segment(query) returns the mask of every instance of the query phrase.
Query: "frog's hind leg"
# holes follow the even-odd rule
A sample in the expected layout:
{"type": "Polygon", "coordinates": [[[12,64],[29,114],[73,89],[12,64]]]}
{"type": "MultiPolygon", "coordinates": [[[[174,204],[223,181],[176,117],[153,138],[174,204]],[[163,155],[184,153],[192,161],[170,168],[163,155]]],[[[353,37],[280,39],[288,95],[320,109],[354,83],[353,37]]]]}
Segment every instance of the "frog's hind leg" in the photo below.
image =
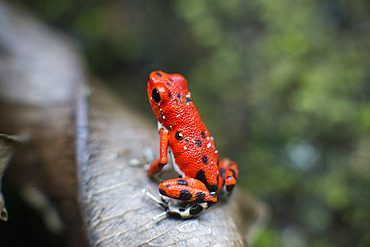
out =
{"type": "Polygon", "coordinates": [[[183,201],[206,202],[217,202],[217,196],[215,192],[211,192],[206,188],[205,184],[200,181],[196,179],[190,178],[178,178],[166,180],[159,184],[159,193],[165,196],[183,201]]]}
{"type": "Polygon", "coordinates": [[[224,180],[225,188],[226,192],[230,193],[233,189],[236,183],[236,179],[238,178],[238,174],[239,174],[237,165],[235,162],[228,159],[224,159],[220,161],[219,166],[221,174],[224,180]]]}
{"type": "Polygon", "coordinates": [[[217,202],[217,196],[216,192],[209,192],[205,185],[200,181],[196,179],[190,178],[177,178],[163,181],[159,186],[159,191],[162,196],[170,198],[179,200],[177,204],[168,203],[168,207],[167,214],[172,217],[183,218],[189,218],[193,217],[197,215],[211,206],[217,202]]]}

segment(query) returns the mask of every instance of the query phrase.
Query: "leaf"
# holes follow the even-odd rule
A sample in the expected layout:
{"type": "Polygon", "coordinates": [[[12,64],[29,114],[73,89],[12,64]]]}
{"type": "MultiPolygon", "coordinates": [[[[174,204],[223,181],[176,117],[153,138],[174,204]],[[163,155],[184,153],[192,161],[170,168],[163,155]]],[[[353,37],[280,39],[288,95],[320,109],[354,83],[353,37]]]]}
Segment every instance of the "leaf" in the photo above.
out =
{"type": "Polygon", "coordinates": [[[8,213],[5,206],[5,200],[3,196],[1,188],[2,188],[2,179],[8,166],[10,160],[14,152],[14,150],[17,144],[26,140],[28,136],[24,135],[19,136],[15,135],[12,135],[0,134],[0,220],[7,221],[8,221],[8,213]]]}

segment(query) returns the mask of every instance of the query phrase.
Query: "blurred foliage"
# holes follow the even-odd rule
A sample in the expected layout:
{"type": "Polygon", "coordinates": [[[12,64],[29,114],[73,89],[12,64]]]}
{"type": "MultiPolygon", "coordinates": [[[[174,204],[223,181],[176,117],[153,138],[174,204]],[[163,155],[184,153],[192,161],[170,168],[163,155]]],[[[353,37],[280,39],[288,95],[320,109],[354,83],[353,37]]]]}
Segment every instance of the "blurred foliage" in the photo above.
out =
{"type": "Polygon", "coordinates": [[[297,0],[278,1],[272,0],[247,1],[237,0],[176,0],[170,1],[118,0],[98,1],[76,0],[51,1],[47,0],[16,0],[31,9],[47,22],[76,38],[85,52],[90,71],[111,84],[119,91],[129,104],[151,116],[151,112],[146,97],[146,82],[150,71],[160,69],[166,72],[183,74],[187,79],[196,104],[206,124],[214,136],[221,155],[230,157],[238,162],[241,172],[239,185],[267,202],[272,208],[272,220],[263,230],[253,246],[299,246],[320,247],[343,246],[370,246],[370,165],[370,73],[370,42],[369,2],[364,0],[297,0]]]}

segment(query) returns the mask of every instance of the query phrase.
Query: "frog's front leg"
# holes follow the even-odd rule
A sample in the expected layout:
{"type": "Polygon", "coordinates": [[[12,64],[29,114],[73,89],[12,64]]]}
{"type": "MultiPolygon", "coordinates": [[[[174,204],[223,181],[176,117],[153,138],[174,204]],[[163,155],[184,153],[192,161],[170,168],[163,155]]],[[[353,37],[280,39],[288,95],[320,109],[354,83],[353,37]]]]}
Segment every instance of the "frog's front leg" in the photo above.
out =
{"type": "Polygon", "coordinates": [[[197,215],[211,206],[217,202],[217,196],[216,192],[209,192],[205,185],[200,181],[196,179],[190,178],[179,178],[175,179],[171,179],[163,181],[159,186],[159,191],[161,195],[167,197],[179,200],[178,205],[173,205],[169,203],[164,200],[167,205],[168,209],[166,209],[166,212],[169,216],[183,218],[189,218],[193,217],[197,215]]]}
{"type": "Polygon", "coordinates": [[[167,161],[168,143],[168,139],[169,139],[168,135],[168,131],[164,128],[160,128],[159,130],[160,140],[160,155],[159,159],[152,163],[149,168],[149,176],[153,176],[157,173],[161,171],[163,167],[167,164],[168,160],[167,161]]]}

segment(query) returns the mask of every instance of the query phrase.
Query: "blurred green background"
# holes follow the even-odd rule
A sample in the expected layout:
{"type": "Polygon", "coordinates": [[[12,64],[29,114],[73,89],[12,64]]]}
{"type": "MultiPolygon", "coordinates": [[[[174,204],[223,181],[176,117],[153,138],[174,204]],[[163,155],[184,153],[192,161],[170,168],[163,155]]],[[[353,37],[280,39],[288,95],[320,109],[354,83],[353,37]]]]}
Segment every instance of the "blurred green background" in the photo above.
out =
{"type": "Polygon", "coordinates": [[[196,105],[205,123],[215,138],[221,157],[230,157],[239,164],[240,172],[239,186],[266,202],[272,209],[271,221],[262,229],[254,243],[256,247],[285,246],[298,247],[370,246],[370,34],[369,2],[364,0],[288,0],[284,1],[268,0],[163,0],[158,1],[140,0],[108,0],[104,1],[72,0],[57,1],[43,0],[16,0],[20,5],[25,6],[51,26],[73,37],[83,49],[90,72],[117,90],[127,103],[153,119],[154,130],[155,120],[146,95],[146,84],[150,71],[161,70],[170,73],[180,73],[186,77],[196,105]]]}

